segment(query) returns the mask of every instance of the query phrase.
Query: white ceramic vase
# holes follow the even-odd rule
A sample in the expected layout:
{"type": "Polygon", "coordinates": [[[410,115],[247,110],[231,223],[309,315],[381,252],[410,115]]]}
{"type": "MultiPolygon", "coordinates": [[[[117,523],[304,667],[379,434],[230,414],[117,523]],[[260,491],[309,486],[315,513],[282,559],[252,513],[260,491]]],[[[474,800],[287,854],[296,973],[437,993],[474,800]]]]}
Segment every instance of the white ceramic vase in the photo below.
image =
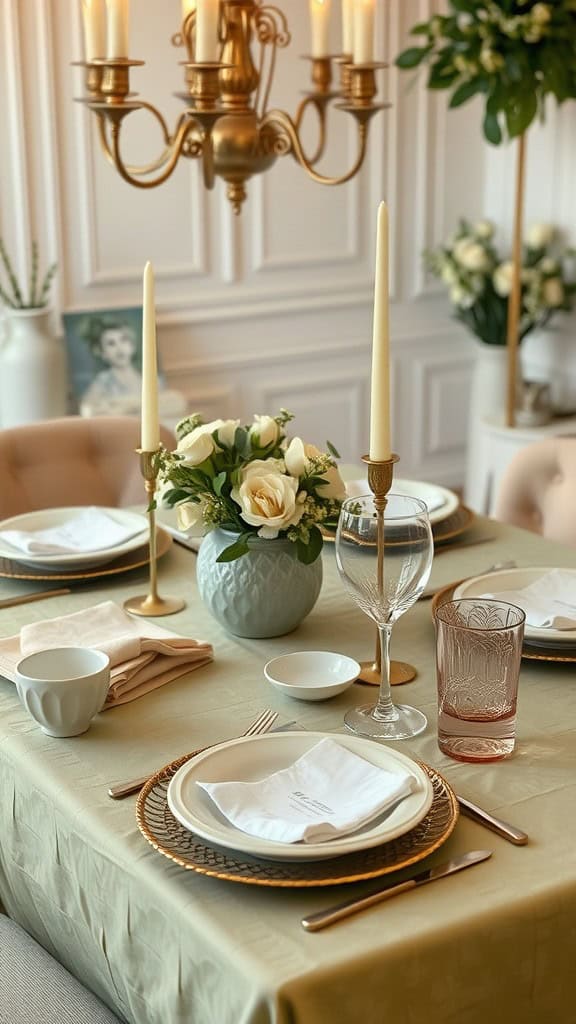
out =
{"type": "Polygon", "coordinates": [[[65,415],[67,411],[67,378],[65,353],[61,341],[52,334],[50,327],[50,311],[45,308],[7,310],[0,322],[0,424],[5,428],[65,415]]]}
{"type": "Polygon", "coordinates": [[[491,345],[475,341],[476,359],[473,371],[469,417],[471,432],[484,420],[489,420],[495,422],[503,422],[506,408],[507,394],[507,347],[503,345],[491,345]]]}

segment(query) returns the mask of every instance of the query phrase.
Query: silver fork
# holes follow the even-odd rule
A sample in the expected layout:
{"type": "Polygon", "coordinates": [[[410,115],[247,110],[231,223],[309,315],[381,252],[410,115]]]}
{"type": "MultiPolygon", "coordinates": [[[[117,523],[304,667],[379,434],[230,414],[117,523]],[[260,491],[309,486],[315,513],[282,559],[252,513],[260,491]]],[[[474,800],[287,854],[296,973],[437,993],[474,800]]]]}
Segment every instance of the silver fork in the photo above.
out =
{"type": "MultiPolygon", "coordinates": [[[[256,735],[268,732],[274,724],[278,716],[278,712],[271,709],[267,709],[261,712],[255,720],[241,736],[247,736],[256,735]]],[[[127,796],[140,791],[154,773],[150,775],[112,786],[108,790],[108,796],[117,800],[122,799],[127,796]]],[[[191,753],[190,758],[204,749],[209,749],[209,747],[203,747],[191,753]]],[[[208,746],[215,746],[215,743],[208,746]]]]}

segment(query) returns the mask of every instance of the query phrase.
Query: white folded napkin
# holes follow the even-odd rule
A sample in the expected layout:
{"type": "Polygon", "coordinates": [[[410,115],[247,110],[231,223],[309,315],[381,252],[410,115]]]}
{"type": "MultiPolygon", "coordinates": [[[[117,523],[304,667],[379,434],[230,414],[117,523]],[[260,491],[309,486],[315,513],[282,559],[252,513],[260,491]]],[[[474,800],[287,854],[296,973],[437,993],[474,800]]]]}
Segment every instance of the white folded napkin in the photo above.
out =
{"type": "Polygon", "coordinates": [[[481,594],[480,597],[496,599],[516,605],[524,610],[527,624],[536,627],[564,630],[576,629],[576,578],[574,574],[560,569],[554,569],[544,574],[525,587],[520,589],[481,594]]]}
{"type": "MultiPolygon", "coordinates": [[[[347,497],[356,497],[371,493],[367,480],[354,480],[346,483],[346,489],[347,497]]],[[[446,503],[446,499],[440,491],[433,495],[428,494],[428,497],[420,496],[426,505],[429,512],[439,509],[446,503]]],[[[398,486],[392,485],[391,489],[393,493],[410,497],[418,496],[414,493],[409,493],[403,489],[400,480],[398,486]]]]}
{"type": "Polygon", "coordinates": [[[109,601],[69,615],[28,624],[22,628],[20,634],[0,640],[0,674],[14,682],[16,665],[22,657],[41,650],[64,646],[84,646],[96,648],[109,655],[111,667],[111,682],[104,709],[128,702],[185,674],[210,662],[213,658],[213,647],[208,643],[178,636],[144,619],[131,616],[118,606],[109,601]]]}
{"type": "Polygon", "coordinates": [[[268,840],[287,843],[323,843],[355,831],[418,788],[418,779],[406,771],[391,772],[374,765],[355,754],[336,741],[326,737],[303,755],[289,768],[278,771],[258,782],[198,782],[230,822],[243,832],[268,840]]]}
{"type": "Polygon", "coordinates": [[[146,525],[144,521],[120,522],[103,509],[96,507],[87,507],[57,526],[34,531],[8,530],[0,530],[0,536],[16,549],[29,554],[61,554],[90,552],[104,550],[118,546],[142,531],[146,525]]]}

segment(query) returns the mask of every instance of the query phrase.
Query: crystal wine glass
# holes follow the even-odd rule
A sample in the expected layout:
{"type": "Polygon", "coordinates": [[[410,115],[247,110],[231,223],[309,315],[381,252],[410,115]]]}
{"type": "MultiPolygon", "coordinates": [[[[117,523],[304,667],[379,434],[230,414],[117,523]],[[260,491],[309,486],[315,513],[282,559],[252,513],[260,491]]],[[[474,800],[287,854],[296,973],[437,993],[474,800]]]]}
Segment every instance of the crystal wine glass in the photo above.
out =
{"type": "Polygon", "coordinates": [[[433,553],[433,539],[427,508],[424,502],[416,498],[390,493],[383,515],[377,512],[374,495],[367,495],[348,499],[342,505],[336,537],[336,559],[339,572],[349,593],[363,611],[377,623],[381,646],[381,684],[377,703],[351,709],[345,716],[345,724],[352,732],[377,739],[399,740],[417,735],[426,728],[427,720],[422,712],[409,706],[392,704],[390,685],[390,639],[393,623],[414,604],[422,593],[430,575],[433,553]],[[380,531],[381,558],[378,557],[380,531]]]}

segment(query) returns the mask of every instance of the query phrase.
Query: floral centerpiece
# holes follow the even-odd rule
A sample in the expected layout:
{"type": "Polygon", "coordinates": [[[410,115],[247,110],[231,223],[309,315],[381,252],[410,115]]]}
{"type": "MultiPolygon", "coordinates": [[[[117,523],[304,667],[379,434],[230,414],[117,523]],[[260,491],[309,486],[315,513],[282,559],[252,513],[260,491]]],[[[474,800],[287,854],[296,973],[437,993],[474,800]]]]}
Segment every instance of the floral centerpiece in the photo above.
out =
{"type": "Polygon", "coordinates": [[[449,0],[449,14],[438,14],[412,28],[412,34],[423,37],[421,45],[409,47],[397,57],[398,67],[406,69],[428,64],[428,89],[451,90],[450,107],[458,107],[477,95],[484,99],[484,136],[493,144],[500,144],[506,131],[510,138],[521,136],[539,113],[543,113],[546,96],[553,95],[559,104],[576,96],[576,3],[572,0],[556,0],[546,3],[535,0],[449,0]]]}
{"type": "Polygon", "coordinates": [[[326,453],[296,437],[287,439],[285,427],[294,417],[284,409],[276,416],[256,415],[251,424],[242,426],[239,420],[220,420],[204,423],[200,415],[192,415],[181,421],[176,428],[178,443],[175,452],[161,454],[162,503],[177,507],[179,526],[186,531],[202,523],[205,532],[218,528],[236,535],[218,556],[218,562],[231,562],[247,554],[253,537],[267,539],[286,538],[294,544],[298,561],[308,565],[316,560],[323,546],[322,529],[335,531],[345,488],[334,459],[339,456],[332,445],[326,453]]]}
{"type": "MultiPolygon", "coordinates": [[[[456,232],[450,240],[437,248],[425,253],[425,261],[429,270],[447,286],[456,317],[481,341],[490,345],[506,346],[508,308],[513,272],[512,261],[500,255],[494,242],[494,227],[490,221],[485,220],[473,225],[462,219],[456,232]]],[[[519,336],[520,341],[533,329],[544,327],[556,312],[572,310],[576,284],[566,273],[566,259],[574,255],[573,250],[562,250],[556,230],[548,224],[536,224],[531,227],[524,242],[521,272],[521,298],[519,336]]]]}

